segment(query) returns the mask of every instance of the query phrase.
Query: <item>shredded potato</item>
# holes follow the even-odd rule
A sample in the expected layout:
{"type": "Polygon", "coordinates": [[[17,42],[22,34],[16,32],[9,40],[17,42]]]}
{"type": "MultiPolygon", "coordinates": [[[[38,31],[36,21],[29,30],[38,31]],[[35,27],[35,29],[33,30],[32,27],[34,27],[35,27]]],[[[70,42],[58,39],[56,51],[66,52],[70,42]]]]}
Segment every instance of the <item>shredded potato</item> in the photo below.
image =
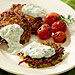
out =
{"type": "MultiPolygon", "coordinates": [[[[42,18],[39,17],[35,18],[31,16],[27,15],[24,15],[22,11],[23,10],[21,10],[24,5],[18,4],[13,4],[12,7],[13,8],[11,8],[7,11],[4,12],[0,14],[0,29],[10,24],[17,24],[21,26],[22,29],[23,27],[24,31],[20,39],[20,43],[23,44],[24,44],[30,40],[31,32],[33,34],[37,34],[37,31],[40,26],[45,23],[42,19],[42,18]]],[[[1,38],[0,41],[0,44],[4,43],[5,42],[7,41],[1,41],[1,40],[5,40],[1,38]]]]}

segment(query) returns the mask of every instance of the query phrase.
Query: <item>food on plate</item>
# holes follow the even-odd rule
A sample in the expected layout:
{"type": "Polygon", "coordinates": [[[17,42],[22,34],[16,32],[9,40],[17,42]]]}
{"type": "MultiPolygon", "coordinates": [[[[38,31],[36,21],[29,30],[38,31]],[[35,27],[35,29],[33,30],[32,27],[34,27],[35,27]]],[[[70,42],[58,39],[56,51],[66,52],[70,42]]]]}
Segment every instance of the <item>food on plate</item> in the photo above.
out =
{"type": "Polygon", "coordinates": [[[51,26],[53,23],[59,20],[59,18],[60,18],[62,17],[58,14],[54,12],[51,13],[46,15],[45,18],[45,22],[51,26]]]}
{"type": "Polygon", "coordinates": [[[23,15],[24,13],[26,18],[29,22],[31,27],[31,33],[33,34],[37,34],[37,31],[39,27],[43,24],[45,24],[45,23],[42,19],[42,17],[43,19],[46,14],[46,10],[45,10],[39,6],[32,4],[25,4],[22,8],[23,15]]]}
{"type": "Polygon", "coordinates": [[[30,38],[32,34],[36,36],[42,40],[46,40],[50,38],[52,35],[52,33],[54,33],[53,37],[54,41],[58,43],[62,43],[65,42],[66,38],[67,38],[65,33],[64,33],[66,30],[66,24],[63,17],[57,13],[53,12],[49,14],[47,14],[46,10],[39,6],[32,4],[13,4],[11,8],[10,9],[6,11],[1,13],[0,16],[0,44],[4,43],[8,44],[9,47],[8,50],[10,53],[15,54],[18,52],[19,52],[20,49],[23,48],[24,44],[25,44],[30,41],[31,41],[30,38]],[[57,36],[58,32],[62,34],[59,36],[57,36]],[[22,31],[19,31],[20,29],[22,31]],[[61,42],[60,40],[61,38],[61,42]],[[7,31],[9,32],[6,32],[7,31]],[[19,35],[18,33],[19,32],[19,35]]]}
{"type": "MultiPolygon", "coordinates": [[[[30,40],[30,36],[32,32],[32,34],[37,34],[37,30],[38,30],[38,28],[43,24],[45,23],[42,19],[42,17],[36,17],[34,18],[33,16],[30,16],[30,15],[25,15],[25,13],[22,12],[22,7],[24,9],[24,7],[23,6],[25,6],[26,4],[25,5],[22,5],[22,4],[13,4],[12,7],[9,10],[0,14],[0,29],[10,24],[17,24],[21,26],[21,28],[23,28],[24,29],[24,33],[22,35],[20,39],[20,42],[21,44],[24,44],[30,40]]],[[[2,44],[4,42],[6,43],[6,41],[2,37],[0,38],[1,40],[0,40],[0,44],[2,44]]],[[[43,9],[42,10],[40,10],[42,12],[43,11],[43,9]]],[[[40,7],[37,6],[40,9],[40,7]]],[[[35,10],[34,7],[33,10],[35,10]]],[[[36,14],[38,14],[36,13],[36,14]]],[[[34,6],[34,5],[33,5],[34,6]]],[[[27,6],[26,6],[27,7],[27,6]]],[[[32,6],[31,7],[32,7],[32,6]]],[[[44,13],[44,12],[43,13],[44,13]]],[[[41,13],[42,14],[42,13],[41,13]]]]}
{"type": "Polygon", "coordinates": [[[9,25],[8,25],[4,27],[0,30],[0,36],[8,42],[8,47],[9,45],[8,51],[12,53],[13,54],[15,54],[19,52],[19,49],[23,48],[23,45],[19,43],[21,35],[23,34],[24,30],[17,24],[11,24],[9,25]]]}
{"type": "Polygon", "coordinates": [[[53,38],[55,42],[60,43],[64,43],[65,42],[67,38],[65,33],[61,31],[57,31],[59,32],[54,33],[53,38]]]}
{"type": "Polygon", "coordinates": [[[25,57],[28,56],[30,56],[32,58],[40,58],[45,57],[47,57],[45,58],[50,57],[55,54],[55,52],[54,48],[52,48],[49,46],[44,45],[40,43],[34,41],[34,42],[31,43],[24,48],[22,49],[22,53],[23,52],[25,57]]]}
{"type": "MultiPolygon", "coordinates": [[[[1,29],[6,26],[10,24],[17,24],[21,26],[21,29],[22,27],[24,31],[20,39],[20,43],[23,44],[25,44],[25,42],[29,41],[31,33],[31,28],[29,23],[25,17],[22,11],[21,12],[21,8],[24,6],[20,4],[13,4],[11,8],[7,11],[0,14],[0,29],[1,29]]],[[[2,39],[0,40],[1,44],[3,41],[1,41],[2,39]]]]}
{"type": "MultiPolygon", "coordinates": [[[[8,50],[6,50],[12,54],[13,54],[17,55],[16,54],[20,57],[21,61],[20,60],[19,65],[24,62],[28,64],[30,67],[37,68],[45,67],[49,66],[53,66],[62,61],[63,60],[62,58],[64,54],[64,47],[60,47],[62,46],[60,44],[56,44],[58,43],[64,43],[66,41],[67,37],[65,33],[65,32],[67,28],[68,21],[71,22],[71,20],[70,16],[67,18],[63,17],[63,16],[58,14],[58,13],[53,12],[49,14],[47,14],[46,10],[42,8],[39,6],[32,4],[13,4],[11,8],[8,10],[0,14],[0,44],[5,43],[8,45],[8,50]],[[54,42],[47,42],[48,40],[52,35],[54,42]],[[38,41],[42,40],[40,41],[47,40],[43,42],[37,42],[35,41],[37,38],[38,40],[38,41]],[[32,37],[32,35],[39,36],[35,38],[34,37],[32,38],[29,37],[32,37]],[[39,38],[41,39],[39,40],[38,37],[39,38]],[[29,43],[27,43],[28,41],[29,43]],[[32,43],[30,43],[31,41],[32,43]],[[33,39],[33,42],[32,41],[33,39]],[[58,42],[56,43],[55,42],[56,42],[58,42]]],[[[72,19],[73,21],[73,18],[72,19]]]]}
{"type": "Polygon", "coordinates": [[[21,59],[23,60],[19,62],[19,65],[24,62],[28,64],[30,67],[37,68],[48,66],[51,66],[56,64],[62,61],[62,57],[64,53],[64,49],[65,48],[61,47],[62,46],[56,43],[50,42],[43,41],[45,42],[35,42],[35,41],[31,43],[21,50],[21,52],[17,54],[20,58],[21,59]]]}
{"type": "Polygon", "coordinates": [[[61,20],[65,22],[67,26],[68,26],[75,22],[75,18],[72,18],[71,15],[69,15],[66,17],[62,15],[60,16],[62,17],[58,19],[61,20]]]}
{"type": "Polygon", "coordinates": [[[39,6],[32,4],[25,4],[22,9],[22,12],[27,15],[34,17],[44,17],[46,15],[46,11],[42,8],[39,6]]]}
{"type": "Polygon", "coordinates": [[[35,18],[28,15],[25,15],[26,19],[28,20],[31,27],[31,34],[33,34],[37,35],[37,32],[38,28],[44,24],[46,23],[42,20],[42,18],[41,17],[37,17],[35,18]]]}
{"type": "Polygon", "coordinates": [[[44,24],[37,30],[37,34],[40,39],[45,40],[50,38],[52,34],[50,27],[48,24],[44,24]]]}
{"type": "Polygon", "coordinates": [[[58,31],[61,31],[65,32],[67,27],[64,21],[60,20],[55,22],[51,25],[51,31],[54,33],[58,31]]]}

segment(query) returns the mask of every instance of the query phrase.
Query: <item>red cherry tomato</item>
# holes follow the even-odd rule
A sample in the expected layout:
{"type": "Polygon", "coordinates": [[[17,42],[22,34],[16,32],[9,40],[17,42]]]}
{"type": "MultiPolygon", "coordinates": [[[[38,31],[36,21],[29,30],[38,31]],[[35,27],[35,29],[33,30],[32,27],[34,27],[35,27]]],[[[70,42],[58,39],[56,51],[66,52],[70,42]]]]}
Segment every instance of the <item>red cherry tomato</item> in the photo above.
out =
{"type": "Polygon", "coordinates": [[[37,31],[37,34],[40,39],[45,40],[50,38],[52,34],[50,28],[51,27],[47,24],[43,24],[37,31]]]}
{"type": "Polygon", "coordinates": [[[51,27],[51,31],[54,33],[58,31],[62,31],[65,32],[66,30],[66,23],[65,25],[64,21],[60,20],[58,21],[53,23],[51,27]]]}
{"type": "Polygon", "coordinates": [[[54,33],[53,38],[55,42],[60,43],[64,43],[66,41],[66,37],[67,38],[65,33],[61,31],[57,31],[59,32],[54,33]]]}
{"type": "Polygon", "coordinates": [[[59,20],[58,18],[60,18],[60,15],[56,13],[52,12],[54,13],[48,14],[45,16],[45,22],[51,26],[53,23],[59,20]]]}

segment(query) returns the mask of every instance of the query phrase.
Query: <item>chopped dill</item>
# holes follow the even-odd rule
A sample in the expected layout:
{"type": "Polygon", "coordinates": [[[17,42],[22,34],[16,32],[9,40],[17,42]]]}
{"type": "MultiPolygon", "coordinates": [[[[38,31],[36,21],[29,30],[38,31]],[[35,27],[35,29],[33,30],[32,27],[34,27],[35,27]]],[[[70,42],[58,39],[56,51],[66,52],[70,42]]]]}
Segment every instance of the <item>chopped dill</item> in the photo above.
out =
{"type": "Polygon", "coordinates": [[[75,18],[72,18],[71,15],[68,15],[67,18],[65,16],[61,15],[60,14],[61,17],[57,19],[64,21],[66,24],[68,26],[74,22],[75,22],[75,18]]]}

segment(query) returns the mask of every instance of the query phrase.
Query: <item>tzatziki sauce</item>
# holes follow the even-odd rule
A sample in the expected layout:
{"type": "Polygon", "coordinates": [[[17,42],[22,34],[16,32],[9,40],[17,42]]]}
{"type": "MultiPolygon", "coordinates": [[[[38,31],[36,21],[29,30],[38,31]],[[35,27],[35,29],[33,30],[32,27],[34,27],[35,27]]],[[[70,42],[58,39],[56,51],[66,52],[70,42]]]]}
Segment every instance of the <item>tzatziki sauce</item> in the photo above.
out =
{"type": "Polygon", "coordinates": [[[23,52],[25,57],[28,55],[29,56],[32,58],[40,58],[45,57],[47,57],[45,58],[50,57],[55,54],[55,49],[50,47],[51,46],[47,46],[37,42],[33,41],[33,42],[29,44],[22,49],[21,48],[21,52],[23,52]]]}
{"type": "Polygon", "coordinates": [[[39,6],[31,4],[27,4],[22,7],[22,12],[27,15],[34,17],[42,17],[46,16],[46,10],[42,8],[39,6]]]}
{"type": "Polygon", "coordinates": [[[4,27],[0,30],[0,36],[8,42],[8,47],[9,45],[8,52],[9,52],[13,54],[17,54],[22,47],[23,49],[23,45],[19,43],[21,35],[23,34],[24,30],[17,24],[12,24],[8,25],[4,27]]]}

